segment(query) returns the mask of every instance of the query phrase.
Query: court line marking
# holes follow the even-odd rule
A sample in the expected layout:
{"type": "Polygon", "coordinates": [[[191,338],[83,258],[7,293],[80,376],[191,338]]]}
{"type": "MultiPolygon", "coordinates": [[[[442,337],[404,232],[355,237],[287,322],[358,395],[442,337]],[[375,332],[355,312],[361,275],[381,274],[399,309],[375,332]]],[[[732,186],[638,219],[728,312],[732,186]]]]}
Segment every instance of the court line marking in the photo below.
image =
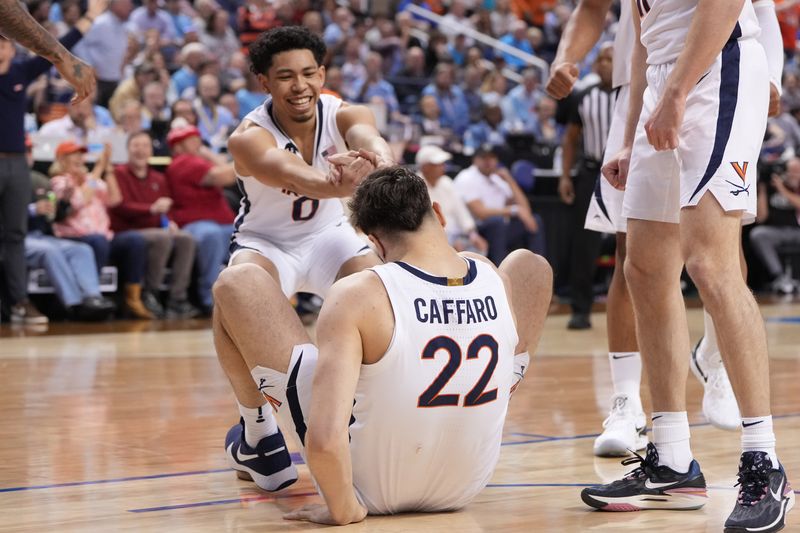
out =
{"type": "MultiPolygon", "coordinates": [[[[157,479],[229,472],[231,468],[216,469],[137,476],[98,480],[71,482],[43,485],[0,488],[0,493],[17,492],[33,490],[42,490],[56,488],[135,481],[157,479]]],[[[576,440],[597,437],[598,433],[561,437],[551,437],[528,440],[501,443],[501,446],[509,446],[568,440],[576,440]]],[[[773,415],[773,419],[795,418],[800,417],[800,412],[780,415],[773,415]]],[[[302,458],[298,452],[292,452],[292,461],[296,464],[304,464],[302,458]]],[[[699,427],[710,426],[710,423],[702,423],[690,424],[690,427],[699,427]]],[[[511,433],[511,435],[525,435],[520,433],[511,433]]],[[[795,492],[800,494],[800,490],[795,492]]]]}
{"type": "Polygon", "coordinates": [[[270,501],[299,497],[316,496],[318,492],[306,492],[308,493],[284,494],[280,494],[272,496],[263,495],[230,499],[222,500],[216,500],[201,502],[147,508],[133,509],[128,510],[128,512],[135,513],[141,513],[165,511],[219,505],[238,503],[244,503],[270,501]]]}

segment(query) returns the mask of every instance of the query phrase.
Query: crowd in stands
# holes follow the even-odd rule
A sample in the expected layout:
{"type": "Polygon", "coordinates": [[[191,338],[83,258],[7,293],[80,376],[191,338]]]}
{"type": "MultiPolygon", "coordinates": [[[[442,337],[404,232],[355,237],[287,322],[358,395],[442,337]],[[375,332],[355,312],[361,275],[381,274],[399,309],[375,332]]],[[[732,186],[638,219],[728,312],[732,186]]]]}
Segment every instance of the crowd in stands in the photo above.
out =
{"type": "MultiPolygon", "coordinates": [[[[101,266],[117,265],[122,295],[118,312],[140,318],[196,316],[211,311],[211,286],[224,261],[238,203],[233,168],[226,154],[227,135],[265,98],[258,76],[249,71],[247,47],[261,32],[277,26],[302,24],[321,36],[327,45],[325,90],[348,101],[370,105],[400,161],[418,166],[452,224],[448,231],[456,247],[483,252],[497,262],[519,245],[546,254],[543,220],[530,208],[531,184],[513,172],[515,162],[530,162],[526,172],[549,170],[557,177],[564,125],[557,122],[558,104],[543,92],[544,68],[554,58],[561,33],[575,3],[570,0],[413,0],[388,1],[280,0],[153,0],[91,0],[88,13],[77,0],[28,0],[29,11],[97,70],[98,90],[94,100],[70,106],[71,90],[54,69],[46,70],[27,86],[26,129],[32,155],[42,155],[33,167],[50,172],[50,179],[38,173],[29,208],[31,221],[25,250],[29,267],[71,272],[52,280],[61,302],[76,318],[91,319],[112,314],[115,304],[100,294],[96,274],[101,266]],[[477,38],[474,31],[537,58],[532,62],[477,38]],[[444,18],[422,17],[419,7],[444,18]],[[86,269],[90,251],[97,269],[86,269]]],[[[770,217],[769,210],[781,206],[796,214],[800,208],[800,179],[782,179],[787,160],[790,177],[800,143],[800,81],[795,53],[800,6],[780,12],[786,55],[782,114],[769,122],[762,164],[764,203],[758,222],[789,224],[800,235],[796,216],[770,217]]],[[[613,6],[601,42],[579,67],[588,78],[601,43],[614,39],[618,5],[613,6]]],[[[782,263],[762,245],[756,254],[768,265],[770,281],[786,282],[782,263]]],[[[772,235],[776,251],[784,242],[772,235]]],[[[28,53],[19,49],[17,61],[28,53]]]]}

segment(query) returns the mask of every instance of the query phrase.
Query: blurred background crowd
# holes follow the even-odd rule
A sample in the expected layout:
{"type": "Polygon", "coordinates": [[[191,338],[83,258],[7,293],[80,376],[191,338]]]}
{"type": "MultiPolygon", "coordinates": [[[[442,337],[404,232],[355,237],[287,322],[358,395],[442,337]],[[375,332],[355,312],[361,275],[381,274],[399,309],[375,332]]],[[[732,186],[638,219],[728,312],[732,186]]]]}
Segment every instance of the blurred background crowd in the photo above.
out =
{"type": "MultiPolygon", "coordinates": [[[[555,268],[557,295],[570,299],[571,244],[576,233],[570,197],[558,188],[558,179],[575,171],[562,168],[562,143],[576,103],[557,102],[545,94],[543,86],[574,2],[566,0],[275,0],[88,0],[28,0],[30,14],[97,70],[98,90],[94,100],[71,106],[72,91],[53,68],[7,41],[0,42],[0,81],[13,65],[24,65],[25,78],[0,95],[0,109],[24,106],[27,160],[34,179],[32,196],[15,200],[28,208],[26,234],[4,230],[3,245],[24,239],[29,299],[8,294],[20,289],[2,281],[4,315],[21,324],[47,323],[47,315],[94,321],[114,315],[141,318],[188,318],[209,313],[212,305],[210,287],[224,262],[239,200],[236,178],[226,152],[226,137],[265,97],[258,79],[249,69],[246,47],[263,31],[284,25],[303,25],[322,37],[327,46],[325,91],[371,107],[399,162],[417,166],[450,220],[448,232],[457,248],[478,251],[499,262],[512,248],[525,247],[545,255],[555,268]],[[56,297],[36,297],[36,287],[49,285],[56,297]]],[[[753,288],[788,293],[797,289],[791,268],[800,254],[800,122],[800,72],[796,51],[800,6],[796,0],[777,2],[786,57],[781,115],[769,120],[760,166],[758,222],[743,232],[753,288]]],[[[603,65],[601,50],[614,39],[619,7],[615,1],[600,42],[579,67],[583,78],[577,89],[610,82],[610,65],[603,65]]],[[[589,268],[600,294],[613,259],[613,239],[607,239],[589,268]]],[[[9,255],[4,253],[2,268],[8,269],[9,255]]]]}

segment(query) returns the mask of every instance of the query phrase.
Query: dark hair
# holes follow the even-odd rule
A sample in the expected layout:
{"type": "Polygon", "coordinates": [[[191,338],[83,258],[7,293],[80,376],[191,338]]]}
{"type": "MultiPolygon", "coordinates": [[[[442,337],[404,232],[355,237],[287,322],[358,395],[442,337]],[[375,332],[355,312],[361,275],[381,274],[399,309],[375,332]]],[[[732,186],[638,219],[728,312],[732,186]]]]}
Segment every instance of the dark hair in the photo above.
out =
{"type": "Polygon", "coordinates": [[[265,74],[271,68],[274,56],[282,52],[305,49],[311,51],[318,65],[322,65],[326,52],[326,46],[321,38],[303,26],[288,26],[275,28],[262,33],[249,47],[249,55],[251,62],[250,70],[256,74],[265,74]]]}
{"type": "Polygon", "coordinates": [[[130,135],[129,133],[126,143],[126,146],[129,146],[133,139],[134,139],[140,136],[147,136],[149,140],[153,141],[152,140],[152,136],[148,131],[144,130],[133,131],[130,135]]]}
{"type": "Polygon", "coordinates": [[[432,210],[430,197],[424,180],[409,169],[399,166],[395,166],[377,170],[367,177],[358,187],[348,204],[351,213],[350,218],[352,225],[367,234],[374,234],[376,230],[390,235],[400,232],[412,232],[417,230],[425,218],[432,210]]]}

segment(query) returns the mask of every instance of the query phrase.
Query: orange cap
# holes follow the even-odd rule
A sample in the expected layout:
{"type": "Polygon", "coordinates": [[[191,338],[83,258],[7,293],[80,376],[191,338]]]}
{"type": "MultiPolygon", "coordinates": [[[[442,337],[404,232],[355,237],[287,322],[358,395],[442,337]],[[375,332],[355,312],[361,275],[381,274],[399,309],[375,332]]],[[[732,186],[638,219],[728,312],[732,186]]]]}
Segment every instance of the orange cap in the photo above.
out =
{"type": "Polygon", "coordinates": [[[85,153],[89,150],[83,145],[70,140],[60,143],[56,149],[56,156],[59,157],[79,152],[85,153]]]}

